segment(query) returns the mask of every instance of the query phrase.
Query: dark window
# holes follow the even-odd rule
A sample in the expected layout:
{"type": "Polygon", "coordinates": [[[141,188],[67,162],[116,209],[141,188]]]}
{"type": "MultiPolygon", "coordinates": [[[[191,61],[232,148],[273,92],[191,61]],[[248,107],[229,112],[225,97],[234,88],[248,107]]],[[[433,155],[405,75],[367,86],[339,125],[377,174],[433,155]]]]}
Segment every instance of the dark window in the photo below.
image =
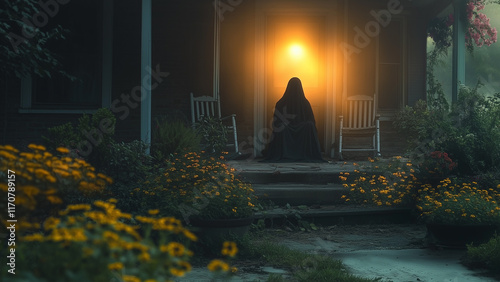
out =
{"type": "Polygon", "coordinates": [[[33,78],[32,108],[51,108],[84,109],[97,108],[101,106],[101,86],[102,60],[101,56],[102,44],[102,2],[97,0],[74,0],[65,5],[61,5],[59,11],[50,21],[47,27],[54,26],[58,24],[69,31],[65,39],[54,42],[50,47],[59,59],[63,66],[63,70],[75,78],[74,80],[59,74],[53,74],[51,78],[33,78]]]}
{"type": "Polygon", "coordinates": [[[400,108],[402,96],[401,94],[402,78],[402,57],[401,53],[402,47],[401,21],[393,21],[386,27],[381,29],[379,41],[379,89],[378,108],[382,110],[396,110],[400,108]]]}

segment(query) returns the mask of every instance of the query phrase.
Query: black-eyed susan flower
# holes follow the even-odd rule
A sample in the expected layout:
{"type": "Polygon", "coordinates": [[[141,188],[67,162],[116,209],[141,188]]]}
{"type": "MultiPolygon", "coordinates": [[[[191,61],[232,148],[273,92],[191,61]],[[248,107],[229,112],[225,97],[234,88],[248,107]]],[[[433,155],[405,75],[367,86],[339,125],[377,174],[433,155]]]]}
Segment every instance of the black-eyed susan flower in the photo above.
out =
{"type": "Polygon", "coordinates": [[[227,263],[223,261],[218,259],[213,259],[207,266],[208,270],[212,272],[220,272],[218,271],[227,272],[230,268],[230,267],[227,263]]]}
{"type": "Polygon", "coordinates": [[[108,264],[108,269],[113,271],[114,270],[120,270],[124,268],[124,267],[123,263],[119,262],[115,262],[115,263],[108,264]]]}
{"type": "Polygon", "coordinates": [[[223,243],[223,247],[221,251],[222,255],[226,256],[233,257],[238,253],[238,249],[236,243],[231,241],[226,241],[223,243]]]}

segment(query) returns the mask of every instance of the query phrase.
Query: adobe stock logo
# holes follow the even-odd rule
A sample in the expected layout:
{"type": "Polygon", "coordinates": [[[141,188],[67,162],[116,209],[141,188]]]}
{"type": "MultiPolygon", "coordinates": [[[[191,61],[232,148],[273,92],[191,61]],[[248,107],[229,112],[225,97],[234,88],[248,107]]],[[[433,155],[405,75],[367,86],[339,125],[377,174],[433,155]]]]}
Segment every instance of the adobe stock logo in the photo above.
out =
{"type": "Polygon", "coordinates": [[[381,27],[387,27],[390,23],[392,19],[393,15],[399,14],[403,11],[403,7],[399,0],[389,0],[387,4],[387,9],[376,11],[374,10],[370,11],[370,15],[375,19],[367,22],[363,30],[357,26],[354,27],[355,34],[353,40],[354,46],[345,42],[341,43],[340,46],[344,54],[344,56],[347,62],[351,62],[351,56],[353,53],[358,54],[366,47],[370,44],[372,39],[380,34],[381,27]]]}
{"type": "Polygon", "coordinates": [[[71,0],[49,0],[45,2],[41,0],[38,3],[41,9],[36,13],[32,15],[30,20],[26,15],[22,19],[23,24],[21,31],[21,35],[11,32],[7,36],[15,52],[18,53],[20,49],[17,47],[23,43],[27,43],[28,40],[32,38],[38,33],[40,28],[45,27],[49,21],[49,17],[51,18],[55,17],[58,13],[60,9],[60,5],[68,4],[71,0]]]}

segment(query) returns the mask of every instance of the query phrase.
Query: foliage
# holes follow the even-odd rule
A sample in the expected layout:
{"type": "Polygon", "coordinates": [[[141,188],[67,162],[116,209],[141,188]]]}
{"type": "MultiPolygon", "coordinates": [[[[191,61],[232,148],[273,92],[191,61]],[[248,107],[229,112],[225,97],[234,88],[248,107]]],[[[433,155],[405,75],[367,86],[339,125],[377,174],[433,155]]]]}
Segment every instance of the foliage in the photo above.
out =
{"type": "Polygon", "coordinates": [[[166,161],[166,167],[158,174],[153,176],[141,187],[134,190],[134,194],[144,208],[157,208],[164,214],[178,217],[182,216],[187,222],[189,218],[212,219],[241,218],[252,216],[255,198],[250,184],[245,183],[236,177],[233,169],[223,162],[223,156],[218,160],[211,156],[203,156],[193,152],[182,154],[175,154],[171,159],[166,161]]]}
{"type": "Polygon", "coordinates": [[[411,161],[402,162],[400,157],[396,157],[387,161],[370,159],[370,165],[365,168],[359,168],[355,170],[353,174],[345,173],[341,173],[340,177],[344,187],[349,189],[349,193],[341,197],[347,202],[351,202],[357,204],[373,204],[379,206],[411,206],[414,204],[416,187],[418,187],[417,179],[415,176],[415,170],[411,161]]]}
{"type": "Polygon", "coordinates": [[[483,188],[478,186],[476,182],[466,183],[457,180],[453,181],[448,178],[441,181],[439,185],[435,186],[428,184],[422,185],[418,191],[418,201],[417,208],[421,213],[421,217],[425,222],[453,224],[473,224],[477,223],[500,224],[500,183],[496,188],[483,188]]]}
{"type": "Polygon", "coordinates": [[[414,107],[407,107],[398,114],[394,125],[402,132],[407,130],[410,143],[411,157],[420,163],[434,151],[445,151],[458,164],[457,171],[463,175],[471,175],[500,167],[500,143],[496,140],[500,140],[500,93],[488,98],[478,93],[479,84],[474,88],[462,87],[459,94],[458,101],[452,105],[451,111],[445,111],[443,107],[426,107],[424,102],[420,102],[414,107]]]}
{"type": "Polygon", "coordinates": [[[450,115],[450,122],[456,129],[455,133],[447,144],[440,145],[458,162],[458,168],[461,173],[468,174],[476,173],[500,166],[500,133],[500,92],[492,97],[485,97],[478,92],[479,85],[472,89],[465,87],[461,88],[457,102],[452,108],[450,115]]]}
{"type": "Polygon", "coordinates": [[[215,155],[220,155],[225,149],[227,145],[228,139],[228,131],[226,127],[219,118],[204,116],[196,126],[198,132],[201,138],[202,149],[205,151],[215,155]]]}
{"type": "MultiPolygon", "coordinates": [[[[58,154],[54,155],[46,151],[46,147],[39,145],[32,144],[28,146],[30,151],[22,152],[10,145],[0,146],[0,195],[6,200],[9,191],[15,194],[16,218],[43,218],[58,211],[62,203],[80,202],[92,197],[99,195],[112,180],[103,174],[95,172],[95,168],[83,160],[68,157],[69,150],[61,147],[57,149],[58,154]],[[7,181],[8,170],[13,171],[15,175],[15,191],[10,191],[7,181]]],[[[5,200],[0,205],[3,210],[7,209],[5,200]]]]}
{"type": "Polygon", "coordinates": [[[183,122],[179,120],[171,121],[164,117],[156,119],[156,125],[153,129],[152,136],[152,143],[151,147],[153,156],[158,160],[162,161],[177,153],[182,154],[191,151],[200,151],[200,146],[201,138],[193,128],[188,126],[183,122]]]}
{"type": "MultiPolygon", "coordinates": [[[[293,275],[294,281],[342,281],[346,282],[363,281],[377,281],[377,279],[371,280],[362,278],[349,274],[341,261],[326,256],[315,254],[305,253],[297,250],[293,250],[285,246],[271,242],[262,242],[255,245],[255,256],[260,260],[264,260],[271,265],[275,267],[285,268],[293,270],[293,275]]],[[[273,276],[271,281],[290,281],[290,278],[280,280],[280,276],[273,276]]]]}
{"type": "Polygon", "coordinates": [[[107,164],[107,160],[109,156],[109,147],[114,142],[113,138],[115,131],[116,119],[112,112],[106,108],[101,108],[91,115],[85,114],[79,118],[76,126],[71,123],[68,123],[47,129],[47,136],[42,136],[48,148],[52,150],[57,147],[64,147],[68,148],[77,155],[85,158],[97,168],[100,169],[107,164]]]}
{"type": "Polygon", "coordinates": [[[413,107],[407,106],[397,113],[394,124],[400,134],[407,136],[408,144],[408,148],[413,149],[414,153],[413,158],[415,154],[428,154],[434,150],[435,152],[436,142],[443,142],[445,137],[442,133],[450,129],[450,125],[447,121],[447,112],[428,107],[428,105],[425,101],[419,100],[413,107]]]}
{"type": "Polygon", "coordinates": [[[22,236],[18,251],[20,256],[16,262],[19,269],[23,269],[22,273],[17,274],[20,279],[27,279],[31,281],[33,277],[46,281],[109,281],[116,276],[120,281],[144,281],[148,279],[155,279],[160,282],[173,277],[180,277],[191,270],[189,259],[193,254],[185,245],[191,241],[197,241],[196,236],[184,227],[179,220],[169,217],[156,217],[157,211],[151,210],[148,216],[134,216],[120,211],[115,207],[116,200],[111,199],[107,201],[95,201],[92,205],[86,204],[70,205],[57,216],[46,219],[42,228],[32,230],[31,234],[22,236]]]}
{"type": "Polygon", "coordinates": [[[434,151],[429,154],[429,156],[425,157],[422,162],[418,164],[418,177],[421,181],[426,182],[432,181],[436,179],[440,180],[445,178],[451,175],[457,165],[449,156],[446,152],[434,151]]]}
{"type": "Polygon", "coordinates": [[[138,139],[128,143],[112,143],[109,148],[109,156],[105,165],[102,169],[105,174],[110,176],[115,180],[113,184],[109,186],[108,193],[114,198],[118,199],[118,207],[123,210],[129,212],[134,212],[137,208],[138,204],[134,199],[130,197],[132,190],[145,181],[147,177],[153,170],[152,161],[152,157],[146,153],[148,145],[138,139]]]}
{"type": "Polygon", "coordinates": [[[43,77],[49,77],[55,72],[68,76],[64,71],[61,71],[61,65],[56,55],[47,48],[48,45],[51,41],[64,39],[68,31],[59,26],[50,29],[33,27],[28,20],[23,20],[23,18],[31,19],[35,15],[40,13],[39,1],[33,0],[17,1],[11,0],[1,1],[0,8],[0,79],[13,76],[20,78],[33,74],[43,77]]]}
{"type": "MultiPolygon", "coordinates": [[[[497,41],[497,30],[490,25],[490,19],[484,14],[479,12],[485,8],[486,0],[468,0],[465,4],[465,17],[464,21],[466,22],[465,33],[466,46],[470,53],[474,50],[474,45],[478,47],[485,45],[489,46],[497,41]]],[[[451,28],[455,20],[454,14],[450,14],[447,18],[436,18],[431,21],[428,28],[428,34],[434,41],[437,50],[440,52],[444,51],[452,45],[452,30],[451,28]]]]}
{"type": "Polygon", "coordinates": [[[464,261],[465,264],[472,267],[478,267],[485,268],[491,271],[496,272],[500,272],[500,236],[496,235],[487,242],[478,246],[467,246],[467,252],[464,261]]]}
{"type": "Polygon", "coordinates": [[[140,140],[136,140],[126,143],[125,142],[111,144],[109,148],[109,156],[106,165],[102,171],[117,181],[114,182],[129,183],[138,183],[144,181],[151,168],[151,156],[146,153],[149,145],[140,140]]]}

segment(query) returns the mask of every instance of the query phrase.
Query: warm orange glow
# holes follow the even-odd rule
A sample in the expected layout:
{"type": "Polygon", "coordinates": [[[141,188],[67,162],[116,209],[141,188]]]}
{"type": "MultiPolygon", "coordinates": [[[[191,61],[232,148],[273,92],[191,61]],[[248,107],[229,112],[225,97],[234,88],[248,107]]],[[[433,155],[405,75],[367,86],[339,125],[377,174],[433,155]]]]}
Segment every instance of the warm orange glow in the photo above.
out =
{"type": "Polygon", "coordinates": [[[289,79],[293,77],[300,77],[304,88],[314,87],[318,87],[319,83],[319,78],[322,74],[320,72],[320,65],[323,58],[319,58],[320,42],[319,37],[313,25],[307,23],[297,24],[292,24],[288,22],[284,22],[276,25],[272,40],[274,42],[273,47],[273,52],[274,56],[271,58],[273,67],[273,87],[283,87],[287,85],[289,79]]]}
{"type": "Polygon", "coordinates": [[[302,46],[299,44],[292,44],[289,48],[289,52],[290,56],[294,59],[299,59],[303,58],[304,54],[304,50],[302,46]]]}

